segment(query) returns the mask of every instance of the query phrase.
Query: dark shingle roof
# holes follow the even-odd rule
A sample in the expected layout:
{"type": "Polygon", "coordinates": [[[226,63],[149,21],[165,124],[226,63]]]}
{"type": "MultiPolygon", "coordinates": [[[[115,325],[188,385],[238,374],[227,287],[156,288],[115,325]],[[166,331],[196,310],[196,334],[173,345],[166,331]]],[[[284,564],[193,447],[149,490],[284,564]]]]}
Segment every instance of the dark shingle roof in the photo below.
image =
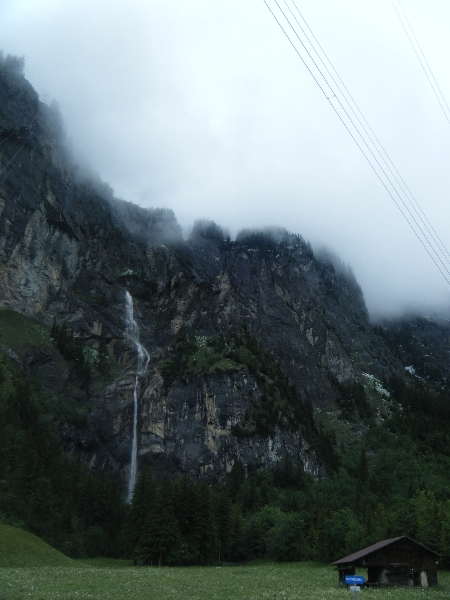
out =
{"type": "Polygon", "coordinates": [[[352,554],[338,560],[330,564],[337,565],[351,563],[353,563],[364,557],[385,547],[393,543],[402,539],[406,539],[410,541],[416,545],[433,554],[438,557],[439,554],[427,548],[421,544],[412,539],[407,536],[401,536],[381,541],[352,554]]]}

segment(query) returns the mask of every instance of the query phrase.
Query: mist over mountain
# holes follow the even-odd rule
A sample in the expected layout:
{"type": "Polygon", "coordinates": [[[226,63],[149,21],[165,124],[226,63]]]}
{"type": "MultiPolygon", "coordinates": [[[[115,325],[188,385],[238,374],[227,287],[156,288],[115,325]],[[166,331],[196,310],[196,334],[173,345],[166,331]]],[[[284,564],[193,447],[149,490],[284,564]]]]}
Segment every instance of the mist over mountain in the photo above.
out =
{"type": "MultiPolygon", "coordinates": [[[[196,221],[186,240],[171,209],[143,208],[115,197],[109,186],[74,162],[65,144],[64,129],[57,105],[45,106],[23,76],[23,61],[9,57],[2,59],[0,92],[2,229],[2,307],[59,327],[68,326],[77,340],[98,351],[101,339],[111,360],[124,370],[118,380],[95,390],[96,405],[107,397],[108,411],[102,415],[93,407],[92,418],[103,421],[103,448],[100,459],[93,450],[90,460],[93,466],[99,459],[107,469],[122,469],[125,479],[129,461],[130,425],[130,392],[134,376],[133,348],[125,329],[125,291],[133,297],[135,318],[141,330],[141,341],[149,353],[149,366],[140,383],[140,451],[143,461],[163,459],[175,469],[219,475],[238,456],[267,461],[293,444],[304,458],[310,452],[311,470],[321,469],[313,447],[290,421],[291,402],[299,402],[297,410],[318,410],[333,413],[342,391],[340,386],[353,382],[366,383],[366,373],[384,382],[394,373],[414,377],[404,370],[412,360],[420,373],[431,372],[442,382],[446,354],[442,348],[436,363],[425,369],[413,346],[396,351],[397,338],[414,326],[416,337],[426,336],[427,327],[414,325],[427,322],[408,318],[374,328],[370,322],[362,292],[350,267],[324,246],[315,252],[301,236],[280,228],[242,229],[233,241],[227,231],[208,219],[196,221]],[[257,375],[259,369],[243,360],[249,346],[268,352],[296,390],[297,400],[281,399],[285,393],[257,375]],[[214,422],[214,435],[198,444],[195,431],[185,432],[174,407],[187,402],[194,415],[199,409],[206,423],[214,422]],[[270,391],[280,395],[280,405],[261,431],[251,414],[270,391]],[[168,451],[165,422],[170,414],[173,445],[168,451]],[[275,436],[276,446],[268,454],[263,431],[275,436]],[[249,433],[230,442],[236,426],[249,433]],[[259,440],[256,446],[247,442],[255,434],[259,440]],[[210,407],[208,398],[214,398],[214,408],[210,407]]],[[[447,322],[440,322],[426,342],[440,348],[444,344],[447,322]]],[[[69,381],[58,380],[58,393],[62,393],[69,381]]],[[[80,392],[84,403],[93,392],[80,392]]]]}
{"type": "MultiPolygon", "coordinates": [[[[325,243],[353,268],[372,318],[402,315],[406,310],[428,314],[449,312],[450,300],[448,286],[373,172],[275,22],[264,2],[231,0],[219,8],[202,0],[181,8],[176,2],[129,3],[113,0],[106,11],[104,0],[83,0],[61,4],[39,0],[3,0],[0,9],[0,31],[4,52],[27,55],[26,75],[44,102],[59,101],[67,135],[77,160],[90,164],[114,189],[117,197],[148,207],[172,208],[186,236],[196,219],[208,218],[229,229],[232,240],[241,228],[285,227],[309,240],[315,249],[325,243]]],[[[362,4],[356,0],[314,2],[304,0],[302,14],[446,247],[450,215],[447,199],[450,147],[447,124],[391,3],[362,4]]],[[[412,2],[406,10],[444,94],[449,88],[446,62],[450,6],[442,0],[433,0],[426,5],[412,2]]]]}
{"type": "MultiPolygon", "coordinates": [[[[57,106],[45,106],[24,76],[21,59],[0,58],[0,380],[0,428],[0,516],[18,520],[73,556],[99,546],[120,556],[120,535],[127,531],[126,553],[151,560],[136,540],[138,501],[126,508],[125,498],[159,497],[160,508],[173,483],[191,489],[192,497],[213,498],[250,519],[278,497],[283,508],[273,523],[286,528],[287,513],[303,514],[298,525],[306,541],[295,557],[326,558],[336,547],[330,537],[325,556],[310,536],[322,531],[331,513],[349,510],[361,541],[374,537],[361,506],[396,505],[384,533],[397,535],[402,526],[400,509],[407,500],[414,515],[423,491],[443,510],[450,493],[443,474],[448,452],[448,382],[450,325],[447,320],[412,316],[371,324],[362,291],[350,267],[326,248],[315,251],[301,235],[282,228],[243,228],[233,240],[227,230],[207,218],[198,220],[185,240],[174,212],[165,208],[144,208],[115,197],[110,187],[74,162],[64,140],[64,128],[57,106]],[[435,478],[405,481],[407,470],[390,455],[393,437],[401,441],[404,463],[430,467],[435,478]],[[314,494],[322,494],[323,505],[312,508],[314,494]],[[334,505],[339,485],[348,491],[334,505]],[[384,481],[394,478],[388,497],[384,481]],[[362,497],[348,490],[360,486],[362,497]]],[[[211,545],[201,551],[198,539],[181,559],[172,547],[166,560],[185,563],[208,561],[220,533],[211,533],[211,545]]],[[[237,557],[238,525],[226,550],[228,558],[237,557]]],[[[179,517],[177,535],[190,536],[179,517]]],[[[439,547],[442,525],[431,544],[439,547]]]]}

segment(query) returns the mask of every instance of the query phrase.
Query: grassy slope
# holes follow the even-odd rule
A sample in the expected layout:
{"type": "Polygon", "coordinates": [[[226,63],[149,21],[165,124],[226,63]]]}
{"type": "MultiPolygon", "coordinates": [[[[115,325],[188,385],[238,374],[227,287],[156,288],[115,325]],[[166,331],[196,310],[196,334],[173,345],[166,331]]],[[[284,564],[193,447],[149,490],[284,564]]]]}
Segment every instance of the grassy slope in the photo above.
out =
{"type": "Polygon", "coordinates": [[[0,310],[0,344],[10,348],[14,348],[26,344],[42,346],[48,349],[52,349],[49,329],[44,325],[34,320],[11,310],[0,310]]]}
{"type": "MultiPolygon", "coordinates": [[[[70,368],[70,364],[55,347],[50,336],[50,328],[40,322],[14,311],[7,309],[0,309],[0,348],[13,350],[19,354],[24,347],[31,346],[36,346],[41,348],[47,353],[53,356],[57,362],[70,368]]],[[[122,370],[116,362],[110,360],[109,373],[101,376],[97,374],[93,384],[95,387],[95,382],[111,382],[122,373],[122,370]]],[[[1,350],[0,352],[0,363],[1,361],[1,350]]]]}
{"type": "MultiPolygon", "coordinates": [[[[283,564],[263,563],[237,567],[200,567],[182,568],[120,567],[115,560],[110,566],[107,561],[97,562],[76,562],[76,566],[38,569],[0,569],[0,597],[16,600],[28,597],[49,600],[60,598],[78,600],[106,598],[114,600],[168,600],[173,599],[194,600],[299,600],[350,599],[354,596],[347,590],[338,587],[336,571],[330,566],[308,563],[291,563],[283,564]]],[[[428,590],[401,588],[390,588],[382,590],[363,590],[361,597],[375,600],[389,597],[390,600],[439,599],[450,598],[450,573],[439,573],[440,586],[428,590]]]]}
{"type": "Polygon", "coordinates": [[[47,544],[42,540],[36,536],[22,529],[0,523],[0,567],[34,567],[45,566],[54,567],[75,565],[74,561],[70,559],[47,544]]]}

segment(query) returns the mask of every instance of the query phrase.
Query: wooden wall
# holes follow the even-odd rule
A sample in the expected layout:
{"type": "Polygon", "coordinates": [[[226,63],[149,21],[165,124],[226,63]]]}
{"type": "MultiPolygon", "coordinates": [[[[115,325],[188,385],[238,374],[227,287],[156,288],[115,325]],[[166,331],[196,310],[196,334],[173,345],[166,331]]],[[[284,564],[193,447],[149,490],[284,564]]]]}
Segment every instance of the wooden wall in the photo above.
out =
{"type": "Polygon", "coordinates": [[[437,583],[437,573],[434,555],[407,540],[399,540],[399,541],[368,556],[365,562],[368,568],[379,567],[387,568],[393,564],[408,564],[409,568],[417,572],[426,571],[428,575],[429,586],[437,583]]]}

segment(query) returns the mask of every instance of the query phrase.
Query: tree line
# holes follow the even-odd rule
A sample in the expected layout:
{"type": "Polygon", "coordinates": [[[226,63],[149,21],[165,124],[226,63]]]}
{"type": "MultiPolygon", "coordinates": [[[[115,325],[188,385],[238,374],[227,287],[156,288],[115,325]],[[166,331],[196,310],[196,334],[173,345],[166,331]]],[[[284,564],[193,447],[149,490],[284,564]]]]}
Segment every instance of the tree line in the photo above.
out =
{"type": "Polygon", "coordinates": [[[88,422],[76,410],[58,406],[37,381],[24,381],[20,373],[8,371],[4,365],[0,365],[0,517],[4,522],[25,527],[69,556],[121,555],[120,534],[126,513],[126,505],[123,498],[121,481],[117,478],[93,473],[85,466],[64,451],[56,427],[58,423],[77,428],[81,431],[88,427],[88,422]]]}
{"type": "MultiPolygon", "coordinates": [[[[429,391],[420,382],[412,388],[397,376],[385,383],[392,396],[390,412],[381,420],[371,415],[362,388],[356,385],[341,388],[341,418],[346,421],[367,415],[368,428],[364,435],[345,445],[327,436],[335,460],[328,465],[328,476],[317,478],[305,472],[303,465],[287,456],[275,469],[263,470],[255,465],[242,465],[237,459],[224,480],[211,486],[187,476],[155,479],[148,467],[142,466],[130,506],[125,503],[123,482],[114,477],[95,473],[64,451],[59,432],[66,427],[88,432],[89,420],[74,404],[53,398],[36,379],[27,380],[22,371],[5,355],[0,355],[0,517],[3,521],[25,527],[70,556],[77,557],[100,555],[131,558],[140,564],[214,564],[259,559],[332,561],[378,540],[406,534],[440,553],[442,566],[450,567],[450,484],[448,478],[450,463],[450,397],[446,390],[429,391]]],[[[233,342],[218,338],[212,351],[247,360],[254,370],[269,374],[271,380],[283,394],[289,392],[274,360],[250,339],[233,342]]],[[[78,351],[71,332],[53,332],[62,352],[75,361],[78,351]]],[[[302,432],[314,439],[315,431],[306,419],[308,428],[302,432]]]]}
{"type": "Polygon", "coordinates": [[[124,527],[124,556],[134,559],[135,563],[149,565],[217,564],[222,561],[239,562],[260,559],[283,561],[312,560],[330,562],[383,539],[406,534],[442,554],[440,566],[450,569],[450,501],[448,484],[442,496],[434,490],[424,488],[395,490],[382,496],[374,487],[387,465],[379,466],[376,473],[368,474],[366,454],[362,451],[353,471],[342,468],[328,478],[318,481],[309,476],[288,457],[275,469],[246,474],[243,465],[236,461],[224,484],[210,487],[184,476],[172,482],[166,476],[157,484],[148,470],[141,471],[124,527]]]}

